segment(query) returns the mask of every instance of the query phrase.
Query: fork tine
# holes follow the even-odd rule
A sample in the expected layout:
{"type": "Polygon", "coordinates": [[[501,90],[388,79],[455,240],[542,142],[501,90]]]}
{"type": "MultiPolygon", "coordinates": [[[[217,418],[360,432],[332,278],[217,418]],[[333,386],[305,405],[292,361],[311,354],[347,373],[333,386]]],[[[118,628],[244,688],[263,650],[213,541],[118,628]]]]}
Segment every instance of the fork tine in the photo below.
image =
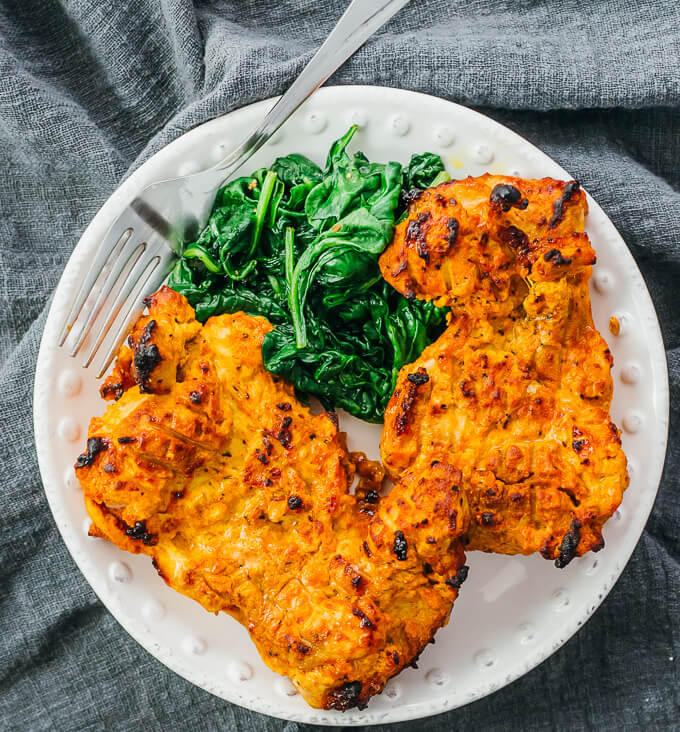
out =
{"type": "Polygon", "coordinates": [[[84,319],[79,331],[72,344],[70,352],[71,357],[76,356],[103,308],[105,303],[118,283],[123,282],[122,278],[127,279],[147,247],[147,243],[143,241],[141,243],[133,244],[128,243],[121,251],[118,257],[111,262],[111,267],[102,287],[97,294],[96,302],[84,319]]]}
{"type": "Polygon", "coordinates": [[[58,341],[58,346],[63,346],[73,326],[81,312],[86,300],[98,281],[103,280],[110,270],[113,261],[118,256],[129,239],[133,232],[132,228],[127,228],[121,233],[113,225],[106,235],[79,289],[61,329],[58,341]]]}
{"type": "Polygon", "coordinates": [[[89,366],[118,316],[123,306],[146,272],[150,273],[158,266],[160,259],[157,255],[150,258],[138,258],[127,276],[113,302],[107,312],[105,321],[99,330],[99,334],[89,351],[83,364],[84,369],[89,366]]]}
{"type": "Polygon", "coordinates": [[[96,344],[91,350],[83,366],[87,368],[93,359],[111,328],[115,323],[118,315],[128,300],[130,304],[119,326],[116,335],[106,353],[97,374],[97,378],[101,378],[108,368],[116,355],[125,339],[134,320],[140,315],[144,308],[143,303],[140,299],[143,293],[155,292],[162,285],[170,270],[174,260],[172,253],[168,252],[154,255],[142,270],[135,283],[131,285],[126,295],[121,291],[112,308],[111,313],[96,344]],[[129,295],[134,292],[133,297],[129,295]]]}

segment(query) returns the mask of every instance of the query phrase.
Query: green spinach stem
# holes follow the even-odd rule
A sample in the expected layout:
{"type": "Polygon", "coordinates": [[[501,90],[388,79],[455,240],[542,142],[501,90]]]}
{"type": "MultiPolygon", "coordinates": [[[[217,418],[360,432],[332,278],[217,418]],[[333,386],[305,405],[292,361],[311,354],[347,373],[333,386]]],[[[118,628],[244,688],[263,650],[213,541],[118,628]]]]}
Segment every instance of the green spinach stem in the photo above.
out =
{"type": "Polygon", "coordinates": [[[288,287],[288,304],[296,339],[296,347],[299,349],[305,348],[308,344],[304,318],[300,306],[300,298],[299,285],[300,277],[297,271],[300,266],[295,266],[294,259],[294,231],[293,227],[287,227],[285,233],[285,274],[288,287]]]}
{"type": "Polygon", "coordinates": [[[286,227],[285,232],[285,276],[289,291],[290,291],[292,283],[294,268],[294,238],[295,232],[293,227],[286,227]]]}
{"type": "Polygon", "coordinates": [[[253,255],[259,243],[265,221],[267,211],[277,179],[277,174],[273,171],[269,170],[266,174],[256,209],[255,220],[249,256],[253,255]]]}
{"type": "Polygon", "coordinates": [[[222,273],[222,268],[218,263],[214,261],[205,249],[199,245],[193,244],[195,245],[190,246],[184,251],[183,256],[188,259],[196,258],[211,272],[216,273],[222,273]]]}

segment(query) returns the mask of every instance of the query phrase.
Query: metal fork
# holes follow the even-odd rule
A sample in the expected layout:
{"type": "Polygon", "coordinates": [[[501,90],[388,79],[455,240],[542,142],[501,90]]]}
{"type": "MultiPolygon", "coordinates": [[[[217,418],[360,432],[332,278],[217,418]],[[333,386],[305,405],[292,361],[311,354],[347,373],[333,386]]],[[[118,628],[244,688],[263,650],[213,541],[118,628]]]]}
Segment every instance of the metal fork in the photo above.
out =
{"type": "Polygon", "coordinates": [[[96,324],[100,324],[82,366],[88,368],[108,335],[114,334],[97,373],[98,379],[105,373],[123,341],[131,324],[143,311],[142,294],[154,291],[163,283],[182,250],[183,243],[191,238],[207,220],[218,188],[227,179],[262,146],[311,94],[320,86],[379,28],[410,0],[353,0],[321,47],[288,90],[274,105],[257,129],[217,165],[196,174],[155,183],[145,188],[125,209],[108,230],[74,300],[60,332],[58,343],[62,347],[69,339],[71,356],[75,358],[96,324]]]}

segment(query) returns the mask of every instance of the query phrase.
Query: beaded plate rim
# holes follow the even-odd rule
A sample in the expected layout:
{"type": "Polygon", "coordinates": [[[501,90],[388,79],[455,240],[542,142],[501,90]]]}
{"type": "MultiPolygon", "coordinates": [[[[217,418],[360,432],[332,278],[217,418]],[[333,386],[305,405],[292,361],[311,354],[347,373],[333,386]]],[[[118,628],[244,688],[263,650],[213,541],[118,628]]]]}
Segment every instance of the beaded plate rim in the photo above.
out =
{"type": "MultiPolygon", "coordinates": [[[[512,599],[533,574],[549,576],[552,588],[531,620],[519,613],[507,631],[518,652],[476,646],[456,655],[457,646],[465,641],[456,635],[456,607],[449,627],[438,634],[444,650],[423,653],[421,669],[402,672],[364,711],[330,712],[309,708],[287,680],[272,673],[247,650],[248,639],[230,618],[197,615],[183,604],[186,600],[164,586],[134,557],[85,542],[82,516],[79,524],[72,463],[95,399],[84,384],[88,376],[55,347],[57,325],[88,257],[112,220],[137,190],[160,177],[169,168],[182,176],[216,160],[276,101],[270,98],[239,109],[190,130],[150,158],[114,191],[84,232],[57,287],[44,331],[36,368],[34,399],[34,426],[39,463],[46,496],[60,532],[74,560],[98,596],[127,632],[161,662],[189,681],[222,698],[261,713],[300,722],[333,725],[364,725],[417,719],[452,709],[487,695],[531,670],[566,642],[594,612],[618,578],[636,546],[654,502],[664,462],[667,439],[669,399],[667,367],[659,323],[642,275],[617,230],[590,196],[587,230],[604,262],[595,266],[592,286],[594,311],[600,312],[598,326],[615,353],[613,417],[624,427],[624,447],[634,469],[620,512],[604,528],[609,546],[603,553],[576,559],[563,574],[547,575],[543,559],[469,555],[473,578],[478,571],[481,581],[470,591],[477,608],[491,612],[501,596],[512,599]],[[606,312],[618,317],[623,327],[617,337],[607,332],[601,314],[606,312]],[[180,625],[187,616],[191,631],[176,637],[169,625],[177,615],[180,625]],[[228,639],[230,648],[215,650],[213,637],[228,639]],[[233,644],[245,659],[228,653],[233,644]],[[454,683],[462,668],[465,674],[462,683],[454,683]],[[438,652],[439,666],[428,660],[438,652]]],[[[570,177],[568,173],[525,139],[482,114],[430,95],[385,87],[345,86],[321,88],[258,155],[262,160],[293,151],[305,152],[305,141],[322,149],[351,123],[357,123],[373,158],[372,147],[390,146],[442,153],[451,172],[478,174],[487,169],[512,175],[570,177]],[[425,130],[428,138],[411,141],[425,130]]],[[[352,435],[358,421],[345,417],[342,423],[352,435]]],[[[465,601],[469,579],[456,606],[465,601]]]]}

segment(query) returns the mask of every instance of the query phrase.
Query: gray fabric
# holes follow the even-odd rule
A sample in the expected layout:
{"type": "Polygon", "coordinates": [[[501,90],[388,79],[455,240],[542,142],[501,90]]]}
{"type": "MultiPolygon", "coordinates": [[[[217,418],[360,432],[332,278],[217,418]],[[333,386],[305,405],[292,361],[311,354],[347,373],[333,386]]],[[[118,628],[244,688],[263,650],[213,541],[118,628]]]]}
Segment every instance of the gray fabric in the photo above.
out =
{"type": "MultiPolygon", "coordinates": [[[[127,172],[182,132],[219,114],[283,91],[324,37],[347,0],[278,0],[274,3],[225,0],[0,0],[0,401],[3,486],[0,493],[1,539],[0,723],[4,729],[184,729],[295,730],[300,728],[226,704],[180,679],[141,649],[103,608],[71,560],[57,532],[43,494],[35,456],[30,415],[34,365],[48,302],[66,261],[85,226],[127,172]]],[[[678,399],[680,388],[680,50],[680,9],[677,2],[621,0],[415,0],[341,70],[334,82],[392,85],[427,92],[474,106],[527,136],[581,180],[615,222],[643,270],[661,319],[670,367],[673,409],[667,466],[653,516],[623,576],[590,622],[562,649],[533,672],[487,699],[426,722],[433,732],[454,729],[619,729],[672,727],[680,724],[680,602],[680,453],[678,399]]],[[[397,727],[420,730],[421,722],[397,727]]]]}

